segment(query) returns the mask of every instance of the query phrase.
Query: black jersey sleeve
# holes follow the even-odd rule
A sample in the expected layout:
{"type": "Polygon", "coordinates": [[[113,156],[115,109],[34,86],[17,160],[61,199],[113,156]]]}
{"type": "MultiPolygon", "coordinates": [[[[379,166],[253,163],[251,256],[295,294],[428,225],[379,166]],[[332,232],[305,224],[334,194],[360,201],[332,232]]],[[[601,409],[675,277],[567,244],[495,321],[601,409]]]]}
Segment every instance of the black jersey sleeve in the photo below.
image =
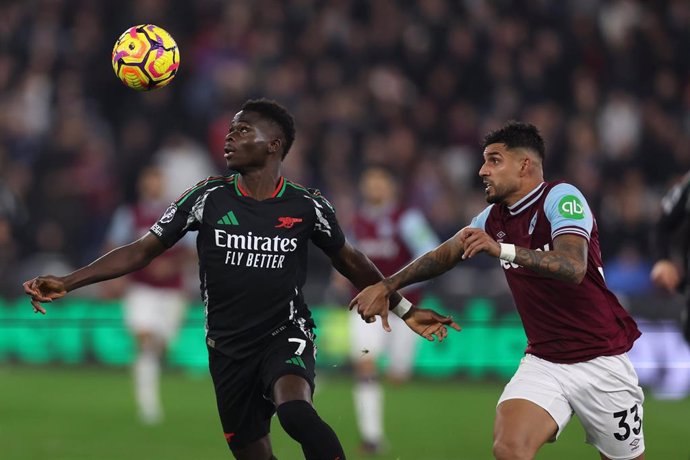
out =
{"type": "Polygon", "coordinates": [[[655,256],[659,259],[666,259],[670,257],[671,249],[672,236],[690,216],[690,172],[682,180],[671,189],[662,200],[661,207],[661,214],[654,230],[654,242],[655,256]]]}
{"type": "Polygon", "coordinates": [[[224,182],[223,178],[211,177],[186,190],[179,198],[170,205],[158,221],[153,225],[149,231],[159,238],[166,247],[171,247],[185,235],[189,230],[194,231],[198,230],[202,217],[204,204],[209,192],[214,188],[218,186],[222,186],[224,182]]]}
{"type": "Polygon", "coordinates": [[[309,189],[311,199],[314,206],[315,218],[315,222],[311,238],[315,245],[328,254],[332,253],[342,248],[345,243],[345,237],[337,219],[335,209],[327,199],[321,195],[318,190],[309,189]]]}

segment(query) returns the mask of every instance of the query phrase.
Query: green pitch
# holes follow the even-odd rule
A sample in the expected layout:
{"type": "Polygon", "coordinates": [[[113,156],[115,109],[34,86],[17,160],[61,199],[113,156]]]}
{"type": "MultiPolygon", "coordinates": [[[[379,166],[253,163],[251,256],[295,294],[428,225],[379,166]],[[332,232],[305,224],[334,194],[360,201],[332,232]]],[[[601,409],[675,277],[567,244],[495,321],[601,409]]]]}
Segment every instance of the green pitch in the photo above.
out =
{"type": "MultiPolygon", "coordinates": [[[[143,459],[190,460],[230,459],[217,416],[209,376],[170,372],[163,375],[163,390],[166,418],[161,426],[147,427],[138,423],[133,405],[130,377],[127,371],[101,368],[37,368],[0,366],[0,458],[11,460],[139,460],[143,459]]],[[[423,381],[386,389],[386,423],[391,445],[389,454],[378,458],[382,460],[482,460],[491,458],[491,440],[494,406],[502,387],[500,383],[453,381],[423,381]]],[[[648,459],[690,459],[688,420],[690,401],[659,401],[648,397],[645,407],[645,429],[648,459]]],[[[323,418],[328,421],[339,435],[350,460],[360,459],[356,451],[357,442],[351,400],[351,380],[335,375],[322,375],[317,382],[316,406],[323,418]]],[[[577,420],[573,420],[557,443],[542,450],[539,459],[599,459],[595,450],[583,442],[584,434],[577,420]]],[[[280,460],[297,460],[303,458],[297,445],[281,431],[278,421],[274,419],[272,434],[275,453],[280,460]]]]}

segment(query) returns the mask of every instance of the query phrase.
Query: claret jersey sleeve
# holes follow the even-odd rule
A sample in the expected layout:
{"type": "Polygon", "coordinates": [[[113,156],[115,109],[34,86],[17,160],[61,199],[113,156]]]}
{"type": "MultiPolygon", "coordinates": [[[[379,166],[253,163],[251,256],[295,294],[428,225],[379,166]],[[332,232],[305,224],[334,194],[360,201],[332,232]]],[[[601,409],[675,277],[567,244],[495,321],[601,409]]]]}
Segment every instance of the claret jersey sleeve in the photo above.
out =
{"type": "Polygon", "coordinates": [[[593,215],[585,198],[581,192],[574,186],[566,183],[561,183],[554,186],[547,194],[544,204],[544,211],[548,220],[551,224],[551,236],[553,240],[558,236],[564,234],[575,234],[589,240],[593,226],[593,215]]]}

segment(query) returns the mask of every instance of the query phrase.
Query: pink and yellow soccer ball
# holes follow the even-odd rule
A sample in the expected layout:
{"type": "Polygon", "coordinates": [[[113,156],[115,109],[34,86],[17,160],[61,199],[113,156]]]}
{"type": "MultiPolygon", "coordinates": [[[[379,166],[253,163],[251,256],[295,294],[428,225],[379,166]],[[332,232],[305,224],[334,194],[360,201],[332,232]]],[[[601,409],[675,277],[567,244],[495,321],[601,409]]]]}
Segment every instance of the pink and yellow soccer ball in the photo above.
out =
{"type": "Polygon", "coordinates": [[[166,86],[173,80],[179,68],[180,58],[178,46],[170,34],[160,27],[150,24],[144,24],[128,28],[117,40],[112,51],[112,65],[116,75],[126,86],[138,91],[149,91],[166,86]]]}

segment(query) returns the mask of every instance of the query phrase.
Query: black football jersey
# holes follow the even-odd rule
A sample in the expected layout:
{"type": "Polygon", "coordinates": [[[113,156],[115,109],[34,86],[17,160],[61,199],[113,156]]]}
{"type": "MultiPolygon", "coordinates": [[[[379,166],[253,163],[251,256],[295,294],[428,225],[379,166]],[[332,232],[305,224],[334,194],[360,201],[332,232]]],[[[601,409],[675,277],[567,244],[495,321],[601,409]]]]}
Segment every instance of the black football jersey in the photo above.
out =
{"type": "Polygon", "coordinates": [[[291,322],[298,325],[308,336],[313,338],[311,330],[314,325],[303,297],[302,288],[306,280],[308,241],[312,241],[327,254],[339,250],[345,243],[344,235],[337,221],[333,207],[317,190],[308,189],[281,177],[272,197],[262,201],[249,197],[241,188],[237,175],[208,178],[185,192],[167,210],[150,230],[167,247],[171,247],[189,231],[198,231],[197,242],[201,295],[205,306],[207,343],[228,356],[239,359],[248,355],[265,340],[291,322]]]}

